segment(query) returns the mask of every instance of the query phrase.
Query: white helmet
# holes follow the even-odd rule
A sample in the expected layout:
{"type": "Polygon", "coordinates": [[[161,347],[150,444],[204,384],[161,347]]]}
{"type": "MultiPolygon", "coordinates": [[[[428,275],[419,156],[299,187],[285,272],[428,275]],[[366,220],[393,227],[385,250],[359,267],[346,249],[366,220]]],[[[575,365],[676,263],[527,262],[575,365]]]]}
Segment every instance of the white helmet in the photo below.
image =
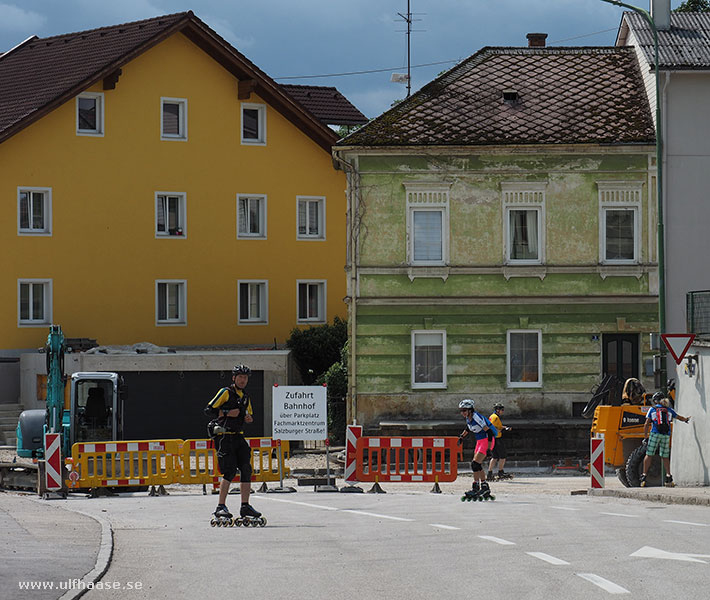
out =
{"type": "Polygon", "coordinates": [[[467,409],[470,410],[474,410],[474,401],[471,399],[465,399],[460,402],[458,406],[460,411],[461,410],[467,409]]]}

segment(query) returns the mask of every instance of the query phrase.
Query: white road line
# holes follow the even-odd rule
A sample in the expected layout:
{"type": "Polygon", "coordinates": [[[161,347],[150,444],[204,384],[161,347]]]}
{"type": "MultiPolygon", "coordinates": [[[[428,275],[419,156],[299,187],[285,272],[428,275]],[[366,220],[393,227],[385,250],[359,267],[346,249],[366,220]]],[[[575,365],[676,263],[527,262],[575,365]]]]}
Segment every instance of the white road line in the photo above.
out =
{"type": "Polygon", "coordinates": [[[664,522],[671,523],[689,525],[702,527],[706,527],[710,526],[710,525],[703,523],[688,522],[684,521],[674,520],[664,520],[664,522]]]}
{"type": "Polygon", "coordinates": [[[626,514],[621,513],[605,512],[601,512],[598,514],[613,516],[625,517],[632,518],[638,518],[639,516],[640,515],[626,514]]]}
{"type": "Polygon", "coordinates": [[[630,591],[612,582],[592,573],[575,573],[580,577],[594,584],[612,594],[619,594],[630,593],[630,591]]]}
{"type": "Polygon", "coordinates": [[[274,501],[304,506],[326,510],[335,511],[339,510],[338,508],[334,507],[308,503],[296,501],[288,500],[280,498],[276,498],[268,496],[261,496],[260,499],[265,499],[274,501]]]}
{"type": "Polygon", "coordinates": [[[527,552],[525,553],[531,556],[537,558],[554,565],[569,565],[570,563],[561,559],[555,557],[544,553],[538,552],[527,552]]]}
{"type": "Polygon", "coordinates": [[[494,542],[501,545],[515,545],[515,543],[510,541],[509,541],[499,538],[493,536],[489,536],[479,535],[478,537],[482,539],[494,542]]]}
{"type": "Polygon", "coordinates": [[[460,530],[460,528],[443,524],[431,523],[430,526],[449,530],[460,530]]]}
{"type": "Polygon", "coordinates": [[[386,515],[381,514],[355,510],[351,509],[343,509],[342,512],[347,512],[351,513],[379,518],[399,521],[412,522],[415,520],[413,519],[405,518],[386,515]]]}
{"type": "Polygon", "coordinates": [[[573,511],[578,511],[581,510],[577,508],[558,506],[551,506],[551,508],[560,510],[573,511]]]}

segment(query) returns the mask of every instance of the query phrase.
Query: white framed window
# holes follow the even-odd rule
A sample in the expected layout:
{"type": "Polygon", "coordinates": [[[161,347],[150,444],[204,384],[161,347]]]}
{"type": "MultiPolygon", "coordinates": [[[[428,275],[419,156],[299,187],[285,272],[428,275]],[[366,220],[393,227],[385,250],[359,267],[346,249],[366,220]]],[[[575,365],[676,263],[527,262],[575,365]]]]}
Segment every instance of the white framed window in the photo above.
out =
{"type": "Polygon", "coordinates": [[[605,264],[637,264],[640,259],[640,221],[642,190],[642,182],[597,182],[599,191],[600,255],[600,263],[605,264]]]}
{"type": "Polygon", "coordinates": [[[302,323],[326,323],[326,282],[322,280],[311,281],[299,280],[297,283],[297,322],[302,323]]]}
{"type": "Polygon", "coordinates": [[[76,97],[76,135],[97,136],[104,136],[104,93],[91,93],[87,92],[81,94],[76,97]]]}
{"type": "Polygon", "coordinates": [[[542,387],[542,341],[541,330],[507,330],[507,353],[506,357],[507,369],[507,386],[513,388],[521,388],[542,387]]]}
{"type": "Polygon", "coordinates": [[[45,326],[52,323],[52,279],[22,279],[18,281],[18,326],[45,326]]]}
{"type": "Polygon", "coordinates": [[[29,187],[18,187],[18,235],[51,235],[52,231],[52,193],[51,188],[29,187]]]}
{"type": "Polygon", "coordinates": [[[266,239],[267,235],[266,226],[267,221],[266,219],[267,197],[264,195],[257,195],[237,194],[237,238],[251,238],[266,239]]]}
{"type": "Polygon", "coordinates": [[[308,240],[325,240],[325,197],[313,197],[297,196],[297,239],[308,240]]]}
{"type": "Polygon", "coordinates": [[[187,325],[187,282],[184,280],[156,280],[156,325],[187,325]]]}
{"type": "Polygon", "coordinates": [[[449,184],[418,182],[405,182],[407,205],[407,251],[408,263],[412,265],[446,265],[449,259],[449,184]]]}
{"type": "Polygon", "coordinates": [[[504,220],[505,263],[522,265],[527,264],[544,264],[545,234],[545,198],[546,182],[505,182],[501,184],[503,194],[504,220]]]}
{"type": "Polygon", "coordinates": [[[177,140],[186,141],[188,138],[187,115],[187,99],[181,98],[173,98],[161,97],[161,140],[177,140]]]}
{"type": "Polygon", "coordinates": [[[266,145],[266,105],[262,104],[246,103],[241,103],[241,143],[248,145],[266,145]]]}
{"type": "Polygon", "coordinates": [[[413,330],[411,334],[411,385],[413,389],[442,389],[447,387],[447,370],[446,331],[428,330],[413,330]]]}
{"type": "Polygon", "coordinates": [[[156,238],[168,238],[181,239],[186,238],[187,234],[186,221],[186,194],[173,192],[155,192],[155,234],[156,238]]]}
{"type": "Polygon", "coordinates": [[[268,324],[268,282],[264,280],[238,280],[238,323],[243,324],[268,324]]]}

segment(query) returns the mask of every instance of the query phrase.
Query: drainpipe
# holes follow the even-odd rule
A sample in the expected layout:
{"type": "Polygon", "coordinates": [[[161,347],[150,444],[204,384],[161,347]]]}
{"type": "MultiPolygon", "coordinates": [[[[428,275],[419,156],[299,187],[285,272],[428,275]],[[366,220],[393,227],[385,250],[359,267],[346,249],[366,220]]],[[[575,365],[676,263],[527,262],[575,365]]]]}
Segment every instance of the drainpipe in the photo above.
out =
{"type": "Polygon", "coordinates": [[[347,289],[349,305],[350,351],[349,387],[346,415],[346,422],[355,424],[357,416],[357,366],[356,357],[357,337],[356,333],[357,315],[357,298],[358,294],[357,275],[357,241],[355,217],[358,213],[357,203],[359,190],[356,167],[341,156],[339,150],[333,150],[332,154],[334,162],[342,168],[346,175],[348,181],[347,190],[347,211],[346,215],[347,243],[347,268],[349,272],[347,289]]]}
{"type": "MultiPolygon", "coordinates": [[[[659,291],[659,327],[661,335],[666,333],[665,265],[665,246],[663,190],[663,149],[661,91],[659,68],[659,54],[658,29],[652,15],[647,11],[617,0],[602,0],[602,1],[629,9],[642,16],[652,29],[654,44],[654,60],[656,111],[656,156],[657,178],[657,235],[658,257],[659,291]]],[[[659,17],[659,24],[663,23],[662,27],[668,29],[670,22],[670,4],[668,0],[652,0],[652,5],[659,17]],[[668,25],[665,24],[665,5],[668,5],[668,25]]],[[[660,367],[661,389],[665,395],[667,392],[667,376],[666,353],[664,344],[660,344],[661,363],[660,367]]]]}

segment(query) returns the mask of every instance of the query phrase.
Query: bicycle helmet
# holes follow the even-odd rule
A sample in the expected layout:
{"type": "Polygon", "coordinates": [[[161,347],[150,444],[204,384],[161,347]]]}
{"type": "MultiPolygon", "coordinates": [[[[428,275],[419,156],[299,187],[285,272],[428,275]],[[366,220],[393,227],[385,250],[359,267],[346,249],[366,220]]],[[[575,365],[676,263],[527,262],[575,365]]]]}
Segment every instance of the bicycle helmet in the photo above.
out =
{"type": "Polygon", "coordinates": [[[654,393],[651,399],[652,403],[655,404],[661,403],[665,398],[665,396],[661,391],[654,393]]]}
{"type": "Polygon", "coordinates": [[[243,364],[240,364],[235,366],[232,370],[232,375],[234,376],[242,374],[245,375],[250,375],[251,373],[251,369],[247,366],[243,364]]]}
{"type": "Polygon", "coordinates": [[[461,410],[474,410],[474,401],[470,399],[465,399],[460,402],[458,406],[460,411],[461,410]]]}
{"type": "Polygon", "coordinates": [[[495,403],[493,407],[494,411],[501,409],[504,409],[504,405],[501,403],[495,403]]]}

